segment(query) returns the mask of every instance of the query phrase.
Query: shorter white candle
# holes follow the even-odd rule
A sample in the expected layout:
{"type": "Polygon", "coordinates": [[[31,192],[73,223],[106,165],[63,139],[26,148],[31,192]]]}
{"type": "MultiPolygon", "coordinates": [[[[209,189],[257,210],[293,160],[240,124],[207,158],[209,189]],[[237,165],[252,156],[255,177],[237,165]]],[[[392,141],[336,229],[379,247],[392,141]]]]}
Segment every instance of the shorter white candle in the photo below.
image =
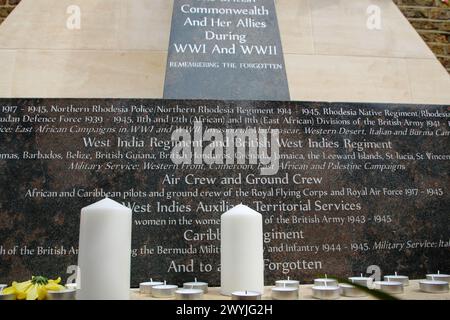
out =
{"type": "Polygon", "coordinates": [[[139,287],[141,295],[142,294],[151,295],[152,293],[152,288],[155,286],[165,285],[163,284],[165,283],[157,281],[153,281],[151,278],[149,282],[144,282],[140,283],[139,287]]]}
{"type": "Polygon", "coordinates": [[[183,287],[186,288],[200,289],[205,293],[209,292],[208,291],[208,283],[204,282],[198,282],[196,277],[194,280],[194,282],[188,282],[183,284],[183,287]]]}
{"type": "Polygon", "coordinates": [[[261,298],[262,294],[260,292],[250,291],[236,291],[231,294],[232,298],[232,300],[261,300],[261,298]]]}
{"type": "Polygon", "coordinates": [[[178,289],[175,291],[175,295],[177,300],[201,300],[203,299],[204,291],[201,289],[197,289],[190,287],[192,288],[184,288],[178,289]]]}
{"type": "Polygon", "coordinates": [[[272,288],[272,299],[275,300],[297,300],[299,296],[299,288],[297,287],[277,286],[276,286],[272,288]]]}
{"type": "Polygon", "coordinates": [[[338,282],[334,279],[328,279],[327,275],[325,273],[325,278],[319,278],[314,280],[314,285],[317,286],[338,286],[338,282]]]}
{"type": "Polygon", "coordinates": [[[401,282],[393,281],[376,281],[375,284],[375,288],[387,293],[394,294],[400,294],[404,292],[403,285],[401,282]]]}
{"type": "Polygon", "coordinates": [[[395,274],[396,275],[388,275],[384,276],[384,280],[387,281],[393,281],[400,282],[404,285],[402,286],[408,286],[409,284],[409,278],[408,276],[398,275],[396,271],[395,274]]]}
{"type": "Polygon", "coordinates": [[[352,277],[348,278],[349,281],[356,284],[370,288],[373,284],[373,278],[369,277],[364,277],[362,273],[360,276],[361,277],[352,277]]]}
{"type": "Polygon", "coordinates": [[[435,280],[434,281],[434,277],[433,276],[431,280],[423,280],[419,282],[420,290],[427,293],[445,293],[449,292],[449,283],[445,281],[435,280]]]}
{"type": "Polygon", "coordinates": [[[0,284],[0,294],[3,290],[3,289],[7,287],[7,285],[5,284],[0,284]]]}
{"type": "Polygon", "coordinates": [[[156,298],[171,298],[175,295],[175,291],[178,289],[178,286],[174,285],[168,285],[165,280],[164,283],[165,284],[152,287],[152,296],[156,298]]]}
{"type": "Polygon", "coordinates": [[[291,280],[289,276],[287,279],[288,280],[278,280],[275,282],[275,286],[280,287],[286,287],[299,288],[300,282],[296,280],[291,280]]]}
{"type": "Polygon", "coordinates": [[[340,287],[336,286],[328,286],[326,281],[324,286],[313,286],[312,289],[313,293],[313,297],[318,299],[325,300],[332,300],[339,299],[340,297],[340,287]]]}
{"type": "Polygon", "coordinates": [[[426,277],[429,280],[433,280],[444,281],[449,283],[450,281],[450,275],[446,274],[441,274],[439,270],[437,274],[427,274],[426,277]]]}
{"type": "Polygon", "coordinates": [[[352,285],[348,284],[340,284],[341,291],[341,295],[348,297],[363,297],[368,295],[365,292],[358,288],[352,285]]]}

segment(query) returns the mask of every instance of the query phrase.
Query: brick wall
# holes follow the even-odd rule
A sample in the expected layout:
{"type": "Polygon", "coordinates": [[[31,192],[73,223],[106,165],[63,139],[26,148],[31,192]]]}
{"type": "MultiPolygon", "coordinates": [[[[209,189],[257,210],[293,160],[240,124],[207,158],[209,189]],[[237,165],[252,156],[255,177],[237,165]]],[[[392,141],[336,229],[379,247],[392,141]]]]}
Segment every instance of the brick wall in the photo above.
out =
{"type": "Polygon", "coordinates": [[[435,54],[450,74],[450,5],[446,1],[438,0],[393,0],[435,54]]]}
{"type": "Polygon", "coordinates": [[[21,0],[0,0],[0,25],[4,20],[14,8],[21,0]]]}
{"type": "MultiPolygon", "coordinates": [[[[450,1],[434,0],[393,0],[408,19],[435,54],[450,74],[450,5],[446,2],[450,1]]],[[[0,0],[0,24],[20,1],[21,0],[0,0]]]]}

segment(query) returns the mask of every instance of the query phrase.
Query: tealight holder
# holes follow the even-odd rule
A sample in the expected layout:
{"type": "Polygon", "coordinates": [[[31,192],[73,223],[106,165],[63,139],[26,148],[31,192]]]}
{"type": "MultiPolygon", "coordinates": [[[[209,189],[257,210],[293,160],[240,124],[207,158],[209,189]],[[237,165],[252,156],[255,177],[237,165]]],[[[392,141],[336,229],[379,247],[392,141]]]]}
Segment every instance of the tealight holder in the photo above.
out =
{"type": "Polygon", "coordinates": [[[198,282],[196,277],[194,280],[194,282],[188,282],[183,284],[184,289],[185,288],[198,289],[202,290],[205,294],[208,293],[208,283],[204,282],[198,282]]]}
{"type": "Polygon", "coordinates": [[[314,286],[312,287],[313,297],[317,299],[324,300],[332,300],[339,299],[340,297],[340,287],[336,286],[329,286],[326,285],[322,286],[314,286]]]}
{"type": "Polygon", "coordinates": [[[64,290],[56,291],[47,291],[47,294],[46,299],[49,300],[76,300],[76,289],[62,289],[64,290]]]}
{"type": "Polygon", "coordinates": [[[404,292],[403,284],[401,282],[393,281],[376,281],[375,284],[375,288],[380,290],[386,293],[393,294],[400,294],[404,292]]]}
{"type": "Polygon", "coordinates": [[[384,280],[387,281],[401,282],[403,285],[404,286],[408,286],[409,284],[409,278],[408,276],[398,275],[396,271],[395,274],[396,275],[388,275],[384,276],[384,280]]]}
{"type": "Polygon", "coordinates": [[[300,282],[296,280],[291,280],[289,276],[287,279],[288,280],[278,280],[275,282],[275,286],[278,287],[290,287],[299,289],[300,282]]]}
{"type": "Polygon", "coordinates": [[[325,275],[325,278],[319,278],[314,280],[314,286],[338,286],[338,281],[334,279],[328,279],[327,275],[325,275]]]}
{"type": "Polygon", "coordinates": [[[431,280],[423,280],[419,282],[420,290],[427,293],[445,293],[449,292],[449,283],[445,281],[438,280],[434,280],[434,277],[432,277],[431,280]]]}
{"type": "Polygon", "coordinates": [[[3,289],[7,287],[7,285],[5,284],[0,284],[0,294],[3,290],[3,289]]]}
{"type": "Polygon", "coordinates": [[[203,289],[189,288],[183,288],[175,290],[175,294],[176,300],[202,300],[204,295],[204,293],[203,289]]]}
{"type": "Polygon", "coordinates": [[[348,284],[340,284],[339,286],[341,290],[341,294],[342,296],[351,297],[363,297],[368,295],[365,292],[358,288],[352,285],[348,284]]]}
{"type": "Polygon", "coordinates": [[[231,294],[231,299],[234,300],[261,300],[262,295],[260,292],[250,291],[236,291],[231,294]]]}
{"type": "Polygon", "coordinates": [[[272,288],[272,299],[275,300],[298,300],[299,296],[299,288],[297,287],[290,287],[284,286],[282,287],[280,286],[276,286],[272,288]]]}
{"type": "Polygon", "coordinates": [[[0,301],[3,300],[16,300],[16,298],[15,294],[3,294],[2,291],[6,286],[4,287],[0,290],[0,301]]]}
{"type": "Polygon", "coordinates": [[[153,281],[151,278],[149,282],[143,282],[139,284],[139,290],[140,294],[147,295],[151,295],[152,293],[152,288],[155,286],[160,286],[165,284],[162,282],[157,281],[153,281]]]}
{"type": "Polygon", "coordinates": [[[68,289],[78,290],[78,284],[76,283],[66,283],[65,286],[68,289]]]}
{"type": "Polygon", "coordinates": [[[356,284],[370,288],[373,286],[373,278],[369,277],[364,277],[362,273],[359,277],[352,277],[348,278],[349,281],[355,284],[356,284]]]}
{"type": "Polygon", "coordinates": [[[178,288],[178,286],[174,285],[168,285],[165,280],[163,284],[152,287],[152,296],[156,298],[170,298],[174,297],[175,293],[175,292],[178,288]]]}
{"type": "Polygon", "coordinates": [[[450,282],[450,275],[446,274],[441,274],[439,270],[437,274],[427,274],[426,277],[429,281],[430,280],[444,281],[448,283],[450,282]]]}

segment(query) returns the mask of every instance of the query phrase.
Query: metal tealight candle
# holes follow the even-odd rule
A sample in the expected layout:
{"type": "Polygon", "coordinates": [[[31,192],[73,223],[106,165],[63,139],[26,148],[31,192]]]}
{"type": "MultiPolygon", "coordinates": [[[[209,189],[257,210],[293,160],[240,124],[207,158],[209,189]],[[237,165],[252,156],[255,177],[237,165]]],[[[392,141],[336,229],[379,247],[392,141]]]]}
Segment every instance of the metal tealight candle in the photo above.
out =
{"type": "Polygon", "coordinates": [[[409,278],[408,276],[398,275],[396,271],[395,274],[396,275],[388,275],[384,276],[384,280],[387,281],[391,281],[400,282],[404,285],[402,286],[408,286],[409,284],[409,278]]]}
{"type": "Polygon", "coordinates": [[[196,277],[194,280],[194,282],[188,282],[183,284],[184,289],[185,288],[200,289],[205,293],[209,292],[208,291],[208,283],[204,282],[198,282],[196,277]]]}
{"type": "Polygon", "coordinates": [[[427,293],[445,293],[449,292],[449,283],[445,281],[435,280],[434,281],[434,277],[433,276],[431,280],[423,280],[419,282],[420,290],[427,293]]]}
{"type": "Polygon", "coordinates": [[[262,295],[260,292],[248,291],[236,291],[231,294],[232,298],[232,300],[261,300],[262,295]]]}
{"type": "Polygon", "coordinates": [[[297,300],[299,296],[299,289],[294,287],[288,287],[286,285],[282,286],[276,286],[272,288],[272,299],[275,300],[297,300]]]}

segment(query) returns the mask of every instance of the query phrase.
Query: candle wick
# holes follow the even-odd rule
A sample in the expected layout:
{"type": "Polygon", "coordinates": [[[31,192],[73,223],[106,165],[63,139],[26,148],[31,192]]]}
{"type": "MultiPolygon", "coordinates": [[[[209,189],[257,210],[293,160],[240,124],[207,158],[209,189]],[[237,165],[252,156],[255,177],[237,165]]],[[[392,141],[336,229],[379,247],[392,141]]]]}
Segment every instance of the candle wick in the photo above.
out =
{"type": "Polygon", "coordinates": [[[362,279],[363,275],[361,272],[361,277],[362,279]]]}
{"type": "Polygon", "coordinates": [[[194,279],[196,284],[197,281],[197,278],[194,279]]]}
{"type": "Polygon", "coordinates": [[[325,274],[325,278],[327,279],[327,274],[325,274]]]}
{"type": "Polygon", "coordinates": [[[153,280],[154,279],[150,278],[150,281],[153,282],[153,280]]]}
{"type": "Polygon", "coordinates": [[[438,274],[439,276],[440,272],[438,269],[438,274]]]}
{"type": "Polygon", "coordinates": [[[395,272],[395,276],[397,276],[397,272],[395,272]]]}
{"type": "Polygon", "coordinates": [[[287,280],[290,280],[290,277],[288,275],[287,280]]]}
{"type": "Polygon", "coordinates": [[[166,280],[164,280],[164,285],[166,285],[166,280]]]}

